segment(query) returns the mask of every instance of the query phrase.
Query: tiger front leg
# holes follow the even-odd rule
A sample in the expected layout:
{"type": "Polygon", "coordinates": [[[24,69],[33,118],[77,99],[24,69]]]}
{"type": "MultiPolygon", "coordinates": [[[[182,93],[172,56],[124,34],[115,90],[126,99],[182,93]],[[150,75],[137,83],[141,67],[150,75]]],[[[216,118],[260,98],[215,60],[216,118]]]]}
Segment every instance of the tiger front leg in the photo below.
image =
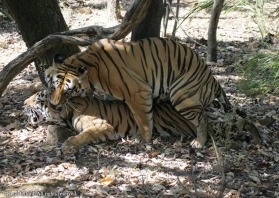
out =
{"type": "Polygon", "coordinates": [[[89,143],[98,143],[106,141],[107,139],[112,140],[116,140],[118,137],[114,129],[110,124],[101,122],[96,122],[96,121],[89,124],[93,125],[91,126],[80,133],[78,135],[70,137],[63,143],[63,148],[62,146],[63,153],[74,153],[78,151],[81,148],[89,143]]]}
{"type": "Polygon", "coordinates": [[[153,125],[153,115],[152,106],[153,104],[152,95],[151,91],[142,91],[134,94],[134,99],[132,102],[128,101],[127,104],[132,112],[135,119],[139,127],[136,139],[137,142],[141,141],[148,142],[150,141],[152,137],[153,125]]]}

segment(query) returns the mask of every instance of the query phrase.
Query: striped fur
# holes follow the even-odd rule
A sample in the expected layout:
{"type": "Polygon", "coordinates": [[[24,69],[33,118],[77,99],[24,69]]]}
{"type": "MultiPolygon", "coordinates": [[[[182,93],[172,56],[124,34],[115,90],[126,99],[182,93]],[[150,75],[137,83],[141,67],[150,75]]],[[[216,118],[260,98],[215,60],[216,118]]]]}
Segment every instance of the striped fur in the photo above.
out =
{"type": "MultiPolygon", "coordinates": [[[[25,100],[26,110],[32,124],[37,124],[46,121],[55,121],[60,124],[67,125],[80,134],[69,140],[66,144],[75,146],[76,147],[80,147],[85,145],[90,142],[96,143],[103,142],[107,140],[115,140],[127,135],[134,136],[139,130],[131,112],[125,103],[120,101],[105,101],[97,99],[93,97],[74,97],[70,99],[64,104],[60,106],[53,106],[49,101],[46,91],[37,92],[37,93],[25,100]]],[[[167,133],[174,136],[195,137],[196,133],[195,128],[192,123],[186,120],[168,103],[164,103],[163,105],[159,104],[155,104],[154,109],[154,131],[161,134],[167,133]]]]}
{"type": "MultiPolygon", "coordinates": [[[[133,136],[137,133],[138,129],[137,125],[129,109],[125,103],[120,101],[105,101],[97,99],[93,97],[74,97],[68,100],[68,102],[60,106],[53,106],[49,101],[46,91],[42,91],[36,93],[25,101],[25,106],[32,124],[38,124],[42,122],[54,121],[73,129],[79,134],[69,138],[64,144],[64,151],[71,151],[72,145],[76,150],[90,142],[96,143],[103,142],[107,140],[115,140],[128,135],[133,136]]],[[[260,140],[257,128],[250,122],[234,114],[227,114],[220,110],[218,102],[214,101],[211,106],[206,109],[205,113],[208,119],[208,128],[220,143],[224,145],[224,141],[233,139],[233,142],[238,141],[239,137],[244,134],[243,131],[248,131],[257,144],[260,140]]],[[[196,135],[195,126],[186,120],[174,109],[170,103],[166,102],[162,104],[155,104],[154,109],[154,131],[163,135],[168,134],[172,136],[178,136],[186,137],[196,135]]]]}
{"type": "Polygon", "coordinates": [[[151,139],[153,126],[153,103],[159,100],[166,100],[171,101],[172,106],[187,120],[189,120],[197,129],[197,139],[192,142],[193,147],[202,147],[207,140],[207,124],[204,115],[204,111],[209,104],[216,98],[228,109],[230,109],[230,104],[221,86],[213,76],[210,70],[196,53],[185,45],[179,43],[172,40],[159,38],[150,38],[131,43],[120,42],[108,39],[103,39],[94,43],[85,51],[74,55],[68,58],[62,63],[56,63],[46,70],[46,80],[51,91],[51,95],[50,100],[52,104],[58,104],[62,101],[70,97],[78,95],[82,96],[94,91],[110,95],[119,100],[124,101],[130,109],[139,127],[138,136],[141,140],[148,141],[151,139]]]}

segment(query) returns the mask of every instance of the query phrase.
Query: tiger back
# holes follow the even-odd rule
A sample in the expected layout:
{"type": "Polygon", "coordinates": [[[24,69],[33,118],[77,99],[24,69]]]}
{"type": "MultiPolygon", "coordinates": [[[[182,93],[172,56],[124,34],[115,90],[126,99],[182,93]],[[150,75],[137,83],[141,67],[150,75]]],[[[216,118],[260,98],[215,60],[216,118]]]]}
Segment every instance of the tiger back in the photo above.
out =
{"type": "Polygon", "coordinates": [[[149,38],[134,42],[120,42],[109,39],[103,39],[94,43],[85,51],[74,55],[68,58],[63,62],[58,62],[46,70],[45,77],[51,91],[50,102],[56,105],[62,102],[63,98],[68,98],[77,95],[86,95],[86,92],[97,92],[107,94],[125,102],[131,111],[139,128],[138,133],[138,138],[147,142],[151,139],[153,128],[153,107],[157,100],[170,101],[172,106],[187,120],[191,122],[196,128],[197,134],[197,139],[192,142],[193,147],[202,147],[207,140],[207,124],[204,116],[204,112],[207,106],[216,98],[229,110],[230,104],[224,91],[202,59],[191,49],[180,43],[172,40],[159,38],[149,38]]]}

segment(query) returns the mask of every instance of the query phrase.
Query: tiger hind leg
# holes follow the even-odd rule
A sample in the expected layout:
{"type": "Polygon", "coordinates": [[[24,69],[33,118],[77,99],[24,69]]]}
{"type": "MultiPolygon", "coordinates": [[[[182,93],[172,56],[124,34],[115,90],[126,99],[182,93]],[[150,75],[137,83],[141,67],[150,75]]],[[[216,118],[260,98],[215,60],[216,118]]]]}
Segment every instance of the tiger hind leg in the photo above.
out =
{"type": "Polygon", "coordinates": [[[191,142],[191,146],[194,148],[202,148],[205,144],[207,142],[208,136],[208,129],[207,120],[202,110],[201,111],[202,107],[190,107],[183,110],[176,107],[175,107],[180,114],[184,116],[184,118],[192,123],[196,128],[196,136],[198,137],[191,142]]]}
{"type": "Polygon", "coordinates": [[[191,122],[196,128],[197,135],[196,133],[197,138],[191,142],[192,147],[196,148],[200,148],[204,146],[207,141],[208,136],[208,132],[207,121],[205,118],[203,105],[201,103],[199,99],[200,96],[198,94],[191,97],[185,97],[184,99],[180,100],[181,101],[177,100],[172,101],[172,104],[177,111],[187,120],[191,122]]]}
{"type": "Polygon", "coordinates": [[[197,138],[195,139],[190,143],[193,148],[202,148],[205,144],[207,142],[208,136],[208,130],[207,119],[206,119],[202,116],[198,126],[197,127],[197,138]]]}

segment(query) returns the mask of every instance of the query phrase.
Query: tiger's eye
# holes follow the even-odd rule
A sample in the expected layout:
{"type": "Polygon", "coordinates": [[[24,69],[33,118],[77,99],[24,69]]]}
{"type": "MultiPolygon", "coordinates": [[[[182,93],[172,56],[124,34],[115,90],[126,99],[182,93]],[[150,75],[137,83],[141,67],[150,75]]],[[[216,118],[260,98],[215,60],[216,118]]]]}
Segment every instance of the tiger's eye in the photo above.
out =
{"type": "Polygon", "coordinates": [[[77,69],[80,74],[82,74],[87,70],[83,67],[80,67],[77,69]]]}
{"type": "Polygon", "coordinates": [[[63,62],[66,58],[63,56],[59,54],[56,54],[54,57],[54,62],[57,63],[63,63],[63,62]]]}

